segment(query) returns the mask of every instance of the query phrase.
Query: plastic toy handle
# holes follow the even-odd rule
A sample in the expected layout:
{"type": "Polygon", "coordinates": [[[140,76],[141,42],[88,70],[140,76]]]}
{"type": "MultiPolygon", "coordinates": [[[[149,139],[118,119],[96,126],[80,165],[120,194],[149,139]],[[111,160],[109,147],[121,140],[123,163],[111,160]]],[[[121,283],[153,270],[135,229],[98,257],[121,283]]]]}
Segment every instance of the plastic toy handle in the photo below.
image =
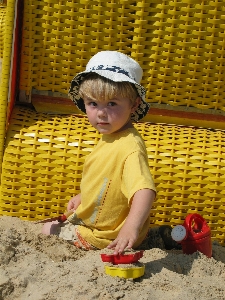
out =
{"type": "Polygon", "coordinates": [[[69,216],[75,212],[72,210],[70,210],[66,212],[62,215],[58,217],[58,222],[62,223],[66,221],[69,216]]]}
{"type": "Polygon", "coordinates": [[[190,214],[185,220],[185,228],[187,225],[187,227],[190,232],[197,233],[202,232],[203,226],[206,225],[206,222],[201,215],[197,214],[190,214]],[[194,222],[194,227],[193,224],[193,220],[194,222]]]}

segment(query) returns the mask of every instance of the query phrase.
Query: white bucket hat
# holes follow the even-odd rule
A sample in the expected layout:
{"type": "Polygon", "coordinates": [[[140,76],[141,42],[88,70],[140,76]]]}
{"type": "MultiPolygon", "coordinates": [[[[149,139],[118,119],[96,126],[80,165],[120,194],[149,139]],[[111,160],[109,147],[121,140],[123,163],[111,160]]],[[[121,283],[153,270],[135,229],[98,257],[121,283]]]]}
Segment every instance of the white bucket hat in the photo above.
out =
{"type": "Polygon", "coordinates": [[[69,97],[82,112],[86,113],[83,99],[79,95],[79,88],[81,83],[87,74],[93,72],[98,74],[115,82],[121,82],[126,81],[134,84],[141,99],[140,103],[136,111],[132,114],[131,119],[134,121],[138,121],[144,117],[147,113],[151,105],[145,101],[145,96],[146,92],[144,87],[140,85],[141,78],[143,73],[142,69],[138,63],[134,60],[128,56],[122,53],[115,51],[101,51],[92,57],[88,63],[85,71],[78,74],[72,79],[69,91],[69,97]]]}

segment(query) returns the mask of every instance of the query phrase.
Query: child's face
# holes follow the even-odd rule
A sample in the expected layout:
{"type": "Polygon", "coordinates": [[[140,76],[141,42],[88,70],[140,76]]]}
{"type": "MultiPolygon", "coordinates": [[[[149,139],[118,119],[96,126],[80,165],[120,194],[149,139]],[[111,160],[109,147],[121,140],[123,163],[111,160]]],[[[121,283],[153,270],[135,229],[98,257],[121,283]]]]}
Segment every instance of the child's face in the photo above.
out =
{"type": "Polygon", "coordinates": [[[136,109],[139,103],[140,99],[138,97],[133,105],[128,98],[116,97],[108,101],[102,101],[94,100],[88,97],[83,97],[86,110],[87,116],[91,125],[97,129],[100,133],[105,134],[109,134],[123,130],[126,128],[131,126],[131,122],[130,119],[131,115],[136,109]]]}

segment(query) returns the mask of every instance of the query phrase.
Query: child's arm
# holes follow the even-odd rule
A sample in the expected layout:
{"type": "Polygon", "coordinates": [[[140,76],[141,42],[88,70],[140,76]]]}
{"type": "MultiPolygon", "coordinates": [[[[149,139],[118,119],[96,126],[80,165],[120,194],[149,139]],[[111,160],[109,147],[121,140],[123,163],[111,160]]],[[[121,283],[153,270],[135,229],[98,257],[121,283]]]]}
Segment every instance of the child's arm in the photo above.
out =
{"type": "Polygon", "coordinates": [[[70,199],[67,206],[67,211],[71,210],[75,211],[80,204],[81,202],[81,194],[79,194],[75,196],[70,199]]]}
{"type": "Polygon", "coordinates": [[[114,254],[122,253],[126,248],[132,248],[132,247],[138,238],[140,231],[146,220],[149,215],[153,202],[155,198],[155,191],[148,189],[144,189],[137,191],[134,195],[129,213],[124,224],[115,240],[109,244],[107,248],[114,248],[114,254]]]}

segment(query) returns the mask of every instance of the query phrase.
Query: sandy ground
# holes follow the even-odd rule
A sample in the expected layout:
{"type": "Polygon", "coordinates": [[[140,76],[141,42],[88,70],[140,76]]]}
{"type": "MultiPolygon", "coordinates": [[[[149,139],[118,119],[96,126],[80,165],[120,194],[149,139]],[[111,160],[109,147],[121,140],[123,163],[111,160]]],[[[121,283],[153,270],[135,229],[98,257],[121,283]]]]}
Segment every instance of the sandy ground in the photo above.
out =
{"type": "Polygon", "coordinates": [[[0,220],[0,299],[9,300],[38,300],[79,299],[85,300],[94,299],[106,300],[115,299],[135,299],[143,300],[147,299],[158,300],[181,300],[205,300],[210,299],[214,300],[225,299],[225,248],[213,242],[213,258],[209,258],[198,252],[191,255],[185,255],[180,251],[166,251],[159,249],[146,250],[140,261],[145,264],[145,275],[137,279],[124,279],[104,274],[104,264],[101,260],[100,251],[82,251],[54,236],[45,236],[39,233],[42,225],[10,217],[2,216],[0,220]]]}

